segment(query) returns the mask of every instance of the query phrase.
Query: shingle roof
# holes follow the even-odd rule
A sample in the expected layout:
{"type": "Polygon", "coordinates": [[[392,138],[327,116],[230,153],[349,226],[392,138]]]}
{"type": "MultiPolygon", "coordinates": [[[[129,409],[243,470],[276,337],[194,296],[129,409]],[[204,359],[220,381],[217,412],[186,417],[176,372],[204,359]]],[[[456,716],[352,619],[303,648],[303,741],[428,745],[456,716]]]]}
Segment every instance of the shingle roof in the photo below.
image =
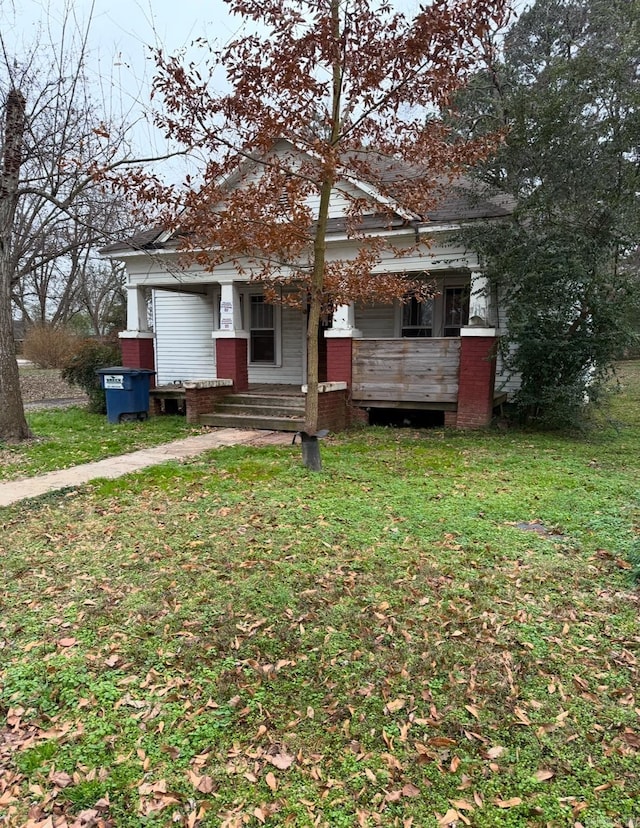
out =
{"type": "MultiPolygon", "coordinates": [[[[506,217],[513,211],[515,204],[512,198],[502,195],[491,196],[479,193],[477,183],[469,177],[460,176],[450,183],[444,183],[444,178],[436,182],[442,189],[443,195],[434,208],[430,209],[422,219],[417,219],[415,223],[446,223],[506,217]]],[[[428,178],[424,170],[373,151],[355,151],[344,155],[344,168],[355,170],[352,179],[357,185],[359,169],[366,165],[373,189],[385,189],[393,198],[395,182],[418,181],[428,178]]],[[[100,252],[106,254],[144,250],[163,249],[165,245],[177,241],[178,233],[173,234],[167,242],[158,243],[158,239],[164,232],[163,228],[152,228],[135,234],[125,239],[104,246],[100,252]]],[[[359,230],[397,229],[408,224],[407,220],[398,214],[380,213],[362,216],[357,225],[359,230]]],[[[329,233],[344,233],[349,220],[341,218],[329,219],[328,228],[329,233]]]]}
{"type": "Polygon", "coordinates": [[[164,231],[162,227],[158,227],[137,232],[130,236],[118,241],[110,243],[102,247],[99,252],[105,254],[120,252],[128,252],[136,250],[143,250],[160,249],[163,245],[156,244],[156,240],[161,236],[164,231]]]}

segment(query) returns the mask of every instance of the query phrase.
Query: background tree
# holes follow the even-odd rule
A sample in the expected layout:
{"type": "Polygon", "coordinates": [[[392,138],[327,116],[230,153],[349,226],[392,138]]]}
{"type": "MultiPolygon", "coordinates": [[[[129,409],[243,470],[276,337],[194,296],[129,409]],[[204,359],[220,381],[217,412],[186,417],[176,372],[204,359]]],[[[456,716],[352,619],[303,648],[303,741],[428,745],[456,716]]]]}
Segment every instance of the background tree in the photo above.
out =
{"type": "Polygon", "coordinates": [[[639,172],[638,139],[640,135],[640,4],[634,0],[538,0],[507,32],[500,61],[493,48],[490,70],[480,73],[458,101],[463,115],[456,124],[465,138],[502,126],[507,138],[497,155],[479,169],[481,181],[514,198],[517,206],[511,222],[476,229],[465,237],[484,254],[490,276],[502,299],[508,327],[504,353],[507,364],[522,380],[516,400],[521,416],[550,426],[580,421],[586,397],[595,401],[611,365],[631,342],[630,308],[638,303],[638,269],[633,254],[639,244],[639,172]]]}
{"type": "Polygon", "coordinates": [[[101,290],[114,291],[112,299],[116,301],[122,286],[111,269],[96,267],[89,251],[126,232],[131,220],[104,183],[105,172],[137,162],[129,142],[129,129],[123,117],[109,118],[103,105],[95,101],[86,69],[88,27],[82,31],[67,16],[58,42],[43,37],[31,54],[15,56],[0,35],[0,113],[4,114],[0,142],[0,375],[0,440],[21,440],[29,436],[21,398],[13,334],[12,302],[26,318],[64,322],[86,309],[101,328],[105,324],[97,319],[112,300],[99,297],[101,290]],[[106,280],[98,291],[97,279],[103,275],[106,280]]]}
{"type": "Polygon", "coordinates": [[[22,150],[25,128],[25,98],[18,90],[12,89],[7,96],[2,137],[2,151],[0,171],[0,437],[7,439],[23,439],[29,436],[29,429],[24,415],[15,350],[11,295],[11,238],[19,192],[19,179],[22,160],[22,150]]]}
{"type": "MultiPolygon", "coordinates": [[[[308,306],[306,432],[316,434],[318,410],[318,331],[321,314],[332,306],[360,300],[387,300],[403,296],[409,288],[425,289],[389,274],[369,278],[380,257],[385,241],[368,239],[349,260],[327,261],[325,256],[327,225],[332,188],[345,173],[374,185],[387,201],[389,215],[399,206],[423,217],[438,198],[444,174],[455,173],[487,151],[490,140],[453,140],[440,115],[471,71],[478,68],[478,40],[504,17],[504,0],[437,0],[410,19],[392,9],[390,3],[355,0],[226,0],[230,10],[252,24],[254,33],[236,39],[219,52],[210,52],[210,75],[176,57],[159,56],[155,92],[164,102],[158,122],[168,135],[204,159],[202,179],[183,188],[165,188],[141,175],[138,184],[144,199],[164,209],[161,219],[167,227],[180,227],[184,258],[212,270],[225,259],[250,268],[275,296],[274,285],[298,286],[298,303],[308,306]],[[303,152],[283,157],[272,153],[273,145],[283,136],[303,152]],[[231,91],[215,93],[213,78],[222,66],[231,91]]],[[[372,201],[352,199],[348,235],[362,240],[357,219],[372,208],[372,201]]]]}
{"type": "MultiPolygon", "coordinates": [[[[115,275],[114,267],[100,261],[96,249],[111,239],[114,232],[127,232],[132,226],[132,216],[127,214],[123,202],[95,185],[79,193],[72,213],[63,212],[40,194],[24,195],[14,227],[14,237],[17,265],[13,280],[13,302],[22,319],[28,324],[49,324],[55,327],[72,325],[78,316],[83,315],[89,324],[87,331],[100,335],[104,332],[102,312],[122,300],[122,282],[115,275]]],[[[29,166],[25,165],[23,179],[29,179],[29,166]]]]}
{"type": "Polygon", "coordinates": [[[86,316],[90,326],[90,332],[99,337],[103,337],[126,328],[126,299],[125,290],[126,272],[123,264],[113,261],[96,260],[88,263],[83,271],[80,287],[80,295],[81,313],[86,316]]]}

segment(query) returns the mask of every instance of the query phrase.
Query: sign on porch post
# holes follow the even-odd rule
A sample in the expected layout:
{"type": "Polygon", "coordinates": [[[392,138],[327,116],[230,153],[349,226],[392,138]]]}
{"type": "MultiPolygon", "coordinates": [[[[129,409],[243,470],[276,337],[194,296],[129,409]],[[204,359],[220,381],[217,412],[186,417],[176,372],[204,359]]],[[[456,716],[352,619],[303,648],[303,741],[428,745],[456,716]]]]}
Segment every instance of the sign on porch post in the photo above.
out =
{"type": "Polygon", "coordinates": [[[220,315],[220,330],[225,331],[232,331],[243,328],[240,318],[239,298],[237,294],[237,289],[233,283],[221,284],[220,315]]]}
{"type": "Polygon", "coordinates": [[[489,286],[487,277],[481,271],[475,271],[471,273],[470,286],[469,319],[469,324],[473,326],[486,326],[490,325],[490,307],[489,286]]]}
{"type": "Polygon", "coordinates": [[[327,343],[327,380],[331,382],[346,382],[349,389],[352,381],[352,340],[362,336],[361,331],[355,327],[355,305],[351,304],[337,306],[333,312],[332,327],[324,332],[327,343]]]}

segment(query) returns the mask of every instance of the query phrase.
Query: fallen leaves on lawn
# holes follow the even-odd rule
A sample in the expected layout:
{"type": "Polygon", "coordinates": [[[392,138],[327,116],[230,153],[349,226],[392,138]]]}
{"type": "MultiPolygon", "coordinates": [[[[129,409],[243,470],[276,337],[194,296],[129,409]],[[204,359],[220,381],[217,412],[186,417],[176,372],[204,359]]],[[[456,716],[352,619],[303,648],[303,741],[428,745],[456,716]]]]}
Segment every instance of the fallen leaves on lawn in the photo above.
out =
{"type": "Polygon", "coordinates": [[[512,797],[506,800],[498,798],[493,801],[499,808],[504,809],[509,809],[517,806],[522,804],[522,799],[519,797],[512,797]]]}
{"type": "Polygon", "coordinates": [[[77,639],[73,637],[65,637],[58,640],[58,645],[63,648],[68,648],[72,647],[77,643],[77,639]]]}
{"type": "Polygon", "coordinates": [[[216,787],[215,783],[212,777],[208,775],[198,775],[195,771],[189,770],[188,775],[189,780],[196,791],[204,794],[208,794],[214,791],[216,787]]]}
{"type": "Polygon", "coordinates": [[[294,756],[284,751],[279,751],[276,753],[265,755],[265,760],[280,770],[286,770],[296,761],[294,756]]]}

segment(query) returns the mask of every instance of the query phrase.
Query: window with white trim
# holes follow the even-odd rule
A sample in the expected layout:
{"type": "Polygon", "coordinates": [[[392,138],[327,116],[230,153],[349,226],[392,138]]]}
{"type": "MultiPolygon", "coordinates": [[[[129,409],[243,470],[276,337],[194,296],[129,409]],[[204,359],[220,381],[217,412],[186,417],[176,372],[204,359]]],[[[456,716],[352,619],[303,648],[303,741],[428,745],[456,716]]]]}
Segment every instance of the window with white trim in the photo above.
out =
{"type": "Polygon", "coordinates": [[[458,286],[453,287],[445,287],[443,294],[444,304],[443,335],[446,337],[455,337],[460,336],[461,326],[468,324],[469,314],[469,301],[470,291],[468,287],[458,286]]]}
{"type": "Polygon", "coordinates": [[[410,296],[402,307],[402,337],[431,337],[433,334],[433,320],[434,300],[419,301],[415,296],[410,296]]]}
{"type": "Polygon", "coordinates": [[[276,364],[276,322],[274,305],[266,303],[264,296],[253,294],[250,297],[249,309],[250,317],[249,323],[250,335],[250,362],[254,364],[276,364]]]}
{"type": "Polygon", "coordinates": [[[451,275],[437,279],[435,287],[436,295],[422,302],[414,295],[409,295],[400,307],[400,335],[404,338],[431,337],[460,337],[461,328],[468,324],[470,287],[469,279],[463,275],[451,275]]]}

